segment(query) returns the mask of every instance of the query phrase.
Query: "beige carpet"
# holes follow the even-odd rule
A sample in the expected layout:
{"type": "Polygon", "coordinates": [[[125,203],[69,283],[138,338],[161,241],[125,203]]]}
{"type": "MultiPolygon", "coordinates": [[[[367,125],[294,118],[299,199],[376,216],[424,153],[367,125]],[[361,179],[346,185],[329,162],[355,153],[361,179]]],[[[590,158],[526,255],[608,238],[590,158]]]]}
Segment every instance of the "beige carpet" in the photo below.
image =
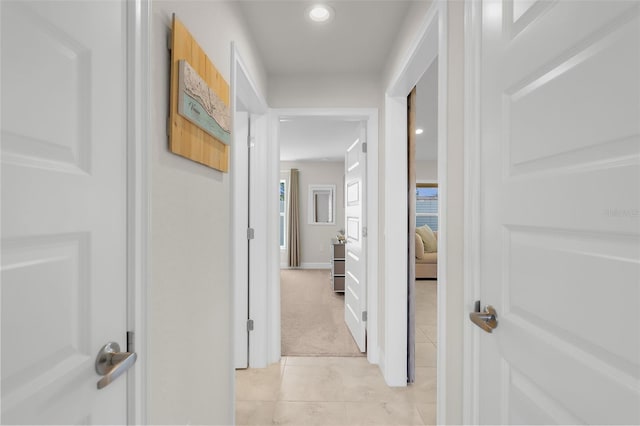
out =
{"type": "Polygon", "coordinates": [[[329,270],[281,270],[281,327],[282,356],[363,356],[352,337],[344,321],[344,294],[332,292],[329,270]]]}

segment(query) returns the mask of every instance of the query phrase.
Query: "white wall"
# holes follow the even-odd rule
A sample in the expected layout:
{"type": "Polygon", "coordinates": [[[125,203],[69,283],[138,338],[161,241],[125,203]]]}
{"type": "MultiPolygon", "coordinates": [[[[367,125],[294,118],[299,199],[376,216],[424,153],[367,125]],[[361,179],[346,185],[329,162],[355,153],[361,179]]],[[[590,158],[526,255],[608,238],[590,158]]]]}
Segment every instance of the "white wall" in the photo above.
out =
{"type": "Polygon", "coordinates": [[[330,108],[337,107],[378,107],[381,103],[379,79],[377,75],[349,74],[325,74],[315,75],[304,74],[306,75],[271,76],[268,81],[269,86],[268,105],[273,108],[299,108],[310,107],[321,108],[326,107],[330,108]]]}
{"type": "Polygon", "coordinates": [[[437,183],[438,179],[438,172],[437,161],[416,161],[416,183],[437,183]]]}
{"type": "Polygon", "coordinates": [[[281,162],[280,166],[282,171],[294,168],[299,170],[300,229],[301,267],[330,267],[330,247],[331,241],[340,229],[344,229],[344,203],[343,186],[344,162],[308,162],[281,162]],[[315,185],[336,185],[336,225],[313,225],[308,223],[308,186],[315,185]]]}
{"type": "Polygon", "coordinates": [[[149,393],[148,420],[150,424],[232,424],[233,418],[234,396],[233,392],[232,291],[229,275],[230,225],[230,211],[229,176],[170,153],[166,133],[166,121],[168,114],[169,52],[166,47],[173,12],[187,26],[226,80],[230,82],[230,42],[235,41],[259,89],[265,93],[266,77],[234,4],[224,2],[179,1],[152,1],[151,104],[152,105],[151,192],[150,204],[151,216],[151,274],[148,311],[149,319],[149,393]]]}

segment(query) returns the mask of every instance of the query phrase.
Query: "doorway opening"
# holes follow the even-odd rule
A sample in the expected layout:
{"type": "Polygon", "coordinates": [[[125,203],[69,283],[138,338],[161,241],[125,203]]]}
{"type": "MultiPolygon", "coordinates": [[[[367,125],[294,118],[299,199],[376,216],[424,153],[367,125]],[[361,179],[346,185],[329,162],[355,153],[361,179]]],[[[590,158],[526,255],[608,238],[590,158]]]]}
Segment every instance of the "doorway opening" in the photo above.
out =
{"type": "MultiPolygon", "coordinates": [[[[325,285],[334,299],[341,299],[341,286],[349,281],[350,273],[341,269],[343,265],[348,269],[348,260],[341,264],[341,259],[347,259],[348,253],[341,257],[333,252],[332,240],[337,240],[339,235],[346,235],[348,230],[344,212],[346,207],[345,180],[348,171],[345,165],[345,155],[348,147],[356,140],[361,140],[366,137],[368,153],[360,160],[376,170],[377,166],[378,113],[376,109],[332,108],[314,109],[277,109],[272,116],[273,142],[277,149],[282,152],[282,173],[278,178],[278,183],[285,181],[284,188],[290,187],[288,180],[291,169],[297,169],[299,178],[298,192],[300,208],[298,215],[300,227],[300,257],[296,269],[285,272],[304,272],[308,270],[324,270],[325,285]],[[334,187],[332,208],[335,218],[329,223],[312,223],[309,206],[315,209],[309,188],[315,185],[334,187]],[[290,150],[281,144],[282,137],[287,137],[290,128],[312,139],[328,132],[339,132],[322,141],[316,140],[306,145],[295,142],[290,150]],[[334,152],[322,153],[329,141],[334,141],[334,152]],[[332,272],[331,266],[339,268],[332,272]]],[[[377,316],[377,256],[377,179],[373,176],[367,176],[362,199],[366,201],[365,209],[369,214],[359,230],[368,250],[365,278],[362,285],[365,296],[361,298],[361,307],[357,308],[363,332],[367,335],[367,359],[372,363],[377,363],[378,346],[377,339],[377,323],[371,319],[377,316]]],[[[290,267],[289,256],[291,247],[286,244],[284,248],[280,244],[280,266],[290,267]]],[[[288,241],[291,237],[291,231],[276,232],[280,240],[286,232],[288,241]]],[[[345,316],[336,309],[337,320],[341,325],[345,316]]],[[[276,213],[278,226],[283,222],[280,210],[276,213]]],[[[288,296],[280,294],[285,287],[281,284],[278,288],[281,300],[288,296]]],[[[286,193],[283,202],[289,201],[286,193]]]]}
{"type": "MultiPolygon", "coordinates": [[[[407,383],[418,385],[436,378],[437,362],[437,323],[438,237],[439,220],[438,160],[438,64],[437,57],[422,76],[407,98],[408,117],[407,137],[407,171],[408,252],[407,265],[408,274],[407,369],[407,383]]],[[[431,404],[435,402],[435,392],[429,394],[431,404]]]]}
{"type": "MultiPolygon", "coordinates": [[[[364,151],[366,146],[377,139],[375,130],[377,115],[373,110],[298,110],[279,111],[275,125],[277,129],[275,138],[280,151],[279,202],[279,241],[281,313],[281,352],[283,356],[361,356],[372,351],[367,347],[365,335],[373,333],[366,319],[370,299],[368,293],[376,282],[376,273],[369,273],[365,248],[370,218],[365,215],[371,204],[367,203],[368,181],[365,171],[354,181],[353,175],[373,160],[364,151]],[[359,213],[353,209],[362,204],[359,213]]],[[[371,300],[377,295],[374,290],[371,300]]],[[[378,158],[375,151],[373,161],[378,158]]],[[[374,211],[373,220],[378,219],[374,211]]]]}
{"type": "Polygon", "coordinates": [[[231,152],[231,170],[230,179],[232,211],[232,254],[231,276],[234,289],[233,300],[234,322],[233,326],[234,340],[234,366],[238,369],[267,364],[266,357],[256,357],[255,352],[267,352],[263,347],[265,339],[256,339],[250,334],[251,322],[267,323],[264,315],[255,314],[253,307],[256,303],[264,298],[266,286],[259,286],[251,291],[251,284],[258,276],[263,280],[269,267],[266,259],[267,235],[265,231],[267,224],[263,209],[256,208],[264,203],[266,191],[264,185],[268,171],[266,166],[268,132],[267,128],[268,120],[267,107],[251,79],[236,47],[232,44],[232,108],[234,116],[233,145],[231,152]],[[252,239],[250,234],[251,230],[254,234],[252,239]]]}
{"type": "MultiPolygon", "coordinates": [[[[404,386],[413,379],[412,370],[415,366],[415,339],[419,335],[410,330],[411,324],[415,325],[416,310],[410,318],[410,304],[416,305],[414,294],[410,295],[411,287],[430,285],[435,287],[432,297],[435,302],[431,315],[434,328],[431,334],[432,339],[426,338],[436,349],[430,353],[436,357],[431,361],[438,380],[434,408],[437,404],[438,423],[446,423],[445,411],[448,386],[445,376],[448,362],[455,362],[459,359],[453,353],[453,360],[449,360],[445,330],[447,325],[444,320],[448,316],[446,302],[448,293],[446,272],[447,232],[447,129],[447,23],[447,3],[437,3],[431,7],[412,46],[407,53],[402,67],[391,80],[385,95],[385,230],[385,283],[393,282],[398,277],[406,278],[406,286],[393,292],[387,291],[385,297],[386,309],[384,319],[385,329],[401,332],[385,335],[385,358],[382,363],[387,383],[397,386],[404,386]],[[409,180],[408,123],[407,97],[432,65],[437,71],[436,83],[439,94],[436,101],[437,119],[437,182],[439,190],[437,256],[437,281],[415,281],[415,276],[410,276],[411,268],[415,268],[415,251],[415,231],[410,230],[410,224],[415,226],[416,216],[409,212],[409,200],[417,196],[414,189],[409,197],[410,184],[415,184],[417,179],[409,180]],[[396,210],[391,206],[407,206],[396,210]],[[402,252],[396,247],[403,247],[402,252]]],[[[428,381],[436,383],[436,377],[429,377],[428,381]]],[[[421,383],[417,379],[416,386],[421,383]]]]}

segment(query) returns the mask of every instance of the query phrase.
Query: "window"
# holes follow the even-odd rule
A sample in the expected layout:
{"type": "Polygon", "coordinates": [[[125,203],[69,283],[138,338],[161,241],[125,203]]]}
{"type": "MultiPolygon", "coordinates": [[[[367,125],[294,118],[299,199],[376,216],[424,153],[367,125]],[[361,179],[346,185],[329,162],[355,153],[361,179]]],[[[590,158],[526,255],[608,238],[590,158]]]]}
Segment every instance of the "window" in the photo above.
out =
{"type": "Polygon", "coordinates": [[[416,227],[417,227],[427,224],[432,230],[437,231],[438,229],[438,188],[437,184],[417,184],[416,193],[416,227]]]}
{"type": "Polygon", "coordinates": [[[286,216],[287,186],[287,182],[285,179],[281,179],[279,184],[280,200],[279,208],[280,214],[280,219],[279,217],[280,225],[279,240],[281,249],[286,249],[286,216]]]}

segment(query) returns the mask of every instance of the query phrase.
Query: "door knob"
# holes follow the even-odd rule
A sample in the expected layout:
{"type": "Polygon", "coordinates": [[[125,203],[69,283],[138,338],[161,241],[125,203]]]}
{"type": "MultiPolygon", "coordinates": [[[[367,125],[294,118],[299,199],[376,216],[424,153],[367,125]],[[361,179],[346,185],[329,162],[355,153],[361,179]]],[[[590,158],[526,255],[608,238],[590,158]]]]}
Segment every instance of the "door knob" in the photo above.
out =
{"type": "Polygon", "coordinates": [[[492,333],[493,329],[497,328],[498,324],[497,317],[497,313],[495,309],[491,306],[486,306],[484,312],[471,312],[469,316],[472,322],[488,333],[492,333]]]}
{"type": "Polygon", "coordinates": [[[101,348],[97,356],[95,364],[95,369],[98,374],[103,376],[97,383],[97,388],[101,389],[105,387],[115,380],[129,369],[137,361],[137,353],[120,352],[120,347],[118,343],[110,342],[101,348]]]}

